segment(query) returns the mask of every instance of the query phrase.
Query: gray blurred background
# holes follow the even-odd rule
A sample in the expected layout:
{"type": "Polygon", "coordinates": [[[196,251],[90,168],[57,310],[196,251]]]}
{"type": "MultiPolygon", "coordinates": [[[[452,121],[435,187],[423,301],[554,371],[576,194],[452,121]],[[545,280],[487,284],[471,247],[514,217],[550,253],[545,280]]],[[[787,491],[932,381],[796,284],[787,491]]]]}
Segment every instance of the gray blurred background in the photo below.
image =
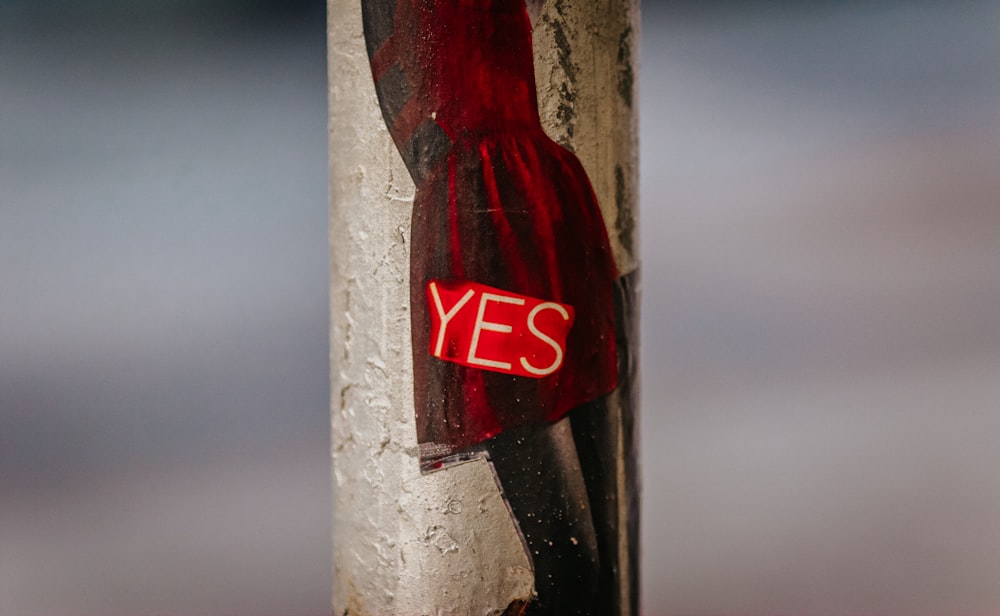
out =
{"type": "MultiPolygon", "coordinates": [[[[644,600],[647,615],[978,616],[1000,613],[1000,248],[1000,3],[988,0],[791,2],[646,1],[641,42],[643,329],[644,600]]],[[[317,616],[329,613],[329,537],[325,47],[323,2],[0,0],[0,616],[255,615],[317,616]]]]}

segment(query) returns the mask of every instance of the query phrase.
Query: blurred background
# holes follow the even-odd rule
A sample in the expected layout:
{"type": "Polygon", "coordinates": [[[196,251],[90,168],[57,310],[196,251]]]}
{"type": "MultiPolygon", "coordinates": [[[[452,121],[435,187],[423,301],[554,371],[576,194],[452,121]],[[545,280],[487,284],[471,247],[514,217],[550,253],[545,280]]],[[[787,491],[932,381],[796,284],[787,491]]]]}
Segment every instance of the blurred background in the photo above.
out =
{"type": "MultiPolygon", "coordinates": [[[[645,0],[641,44],[641,112],[644,375],[642,420],[644,598],[648,615],[983,616],[1000,612],[1000,95],[1000,3],[991,0],[771,1],[645,0]]],[[[322,1],[0,0],[0,612],[3,616],[254,615],[318,616],[329,613],[329,529],[325,45],[322,1]]]]}

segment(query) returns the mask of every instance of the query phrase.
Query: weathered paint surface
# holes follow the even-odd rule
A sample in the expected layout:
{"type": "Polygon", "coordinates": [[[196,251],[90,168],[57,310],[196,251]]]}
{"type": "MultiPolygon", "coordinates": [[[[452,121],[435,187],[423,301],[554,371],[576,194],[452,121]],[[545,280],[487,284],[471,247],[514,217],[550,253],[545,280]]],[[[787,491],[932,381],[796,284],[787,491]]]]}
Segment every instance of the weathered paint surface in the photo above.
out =
{"type": "Polygon", "coordinates": [[[331,331],[334,527],[334,603],[336,615],[501,613],[511,602],[532,595],[532,572],[529,558],[487,462],[483,458],[426,475],[420,474],[413,414],[408,303],[408,230],[414,187],[385,129],[376,100],[363,43],[360,9],[356,0],[332,0],[329,12],[331,192],[330,236],[332,252],[331,331]]]}
{"type": "Polygon", "coordinates": [[[585,168],[597,195],[620,274],[625,275],[638,268],[635,230],[638,177],[637,116],[633,101],[637,100],[635,79],[639,18],[638,0],[547,0],[534,21],[535,70],[541,119],[547,133],[555,140],[575,153],[585,168]]]}
{"type": "MultiPolygon", "coordinates": [[[[587,171],[601,207],[616,263],[621,275],[635,274],[638,268],[637,208],[638,196],[638,123],[634,100],[638,100],[636,74],[640,14],[638,0],[541,0],[543,4],[534,20],[535,69],[541,119],[548,135],[575,153],[587,171]]],[[[604,433],[617,465],[616,496],[619,535],[618,600],[622,616],[635,614],[638,603],[638,561],[637,528],[638,470],[635,463],[638,454],[636,406],[638,379],[634,366],[628,370],[635,375],[611,395],[604,433]]],[[[632,339],[637,338],[637,315],[632,314],[626,326],[632,339]]]]}
{"type": "MultiPolygon", "coordinates": [[[[532,596],[532,565],[488,463],[481,458],[423,475],[419,469],[413,407],[409,304],[409,228],[414,186],[383,124],[367,63],[358,0],[329,0],[330,175],[332,425],[334,548],[334,614],[501,614],[511,604],[532,596]]],[[[577,153],[594,184],[621,274],[636,269],[633,237],[636,172],[631,49],[639,16],[632,0],[549,1],[535,20],[536,75],[543,123],[550,135],[577,153]]],[[[606,426],[618,451],[621,528],[626,527],[628,437],[619,396],[606,426]]],[[[623,614],[628,612],[631,578],[628,535],[622,532],[623,614]]]]}

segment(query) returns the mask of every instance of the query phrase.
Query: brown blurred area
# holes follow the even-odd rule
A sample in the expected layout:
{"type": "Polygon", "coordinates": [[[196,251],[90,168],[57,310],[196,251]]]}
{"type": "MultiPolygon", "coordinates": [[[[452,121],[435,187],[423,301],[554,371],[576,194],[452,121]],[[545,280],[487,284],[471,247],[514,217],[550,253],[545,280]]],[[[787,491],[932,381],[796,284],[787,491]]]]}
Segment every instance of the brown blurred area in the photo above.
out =
{"type": "MultiPolygon", "coordinates": [[[[1000,393],[1000,5],[986,0],[858,2],[675,2],[644,2],[640,74],[643,338],[644,606],[648,615],[977,616],[1000,611],[1000,393]]],[[[0,1],[0,614],[14,616],[327,614],[330,577],[326,275],[326,77],[322,3],[0,1]]]]}

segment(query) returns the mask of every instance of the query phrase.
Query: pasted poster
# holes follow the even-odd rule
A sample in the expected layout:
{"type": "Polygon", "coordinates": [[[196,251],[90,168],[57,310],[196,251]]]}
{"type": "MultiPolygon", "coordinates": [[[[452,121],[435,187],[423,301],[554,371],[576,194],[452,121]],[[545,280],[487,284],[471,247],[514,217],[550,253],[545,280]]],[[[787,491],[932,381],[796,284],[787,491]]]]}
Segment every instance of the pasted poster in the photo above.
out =
{"type": "Polygon", "coordinates": [[[599,496],[608,480],[608,461],[592,436],[606,396],[619,386],[626,281],[619,276],[594,190],[578,158],[546,135],[539,119],[532,48],[532,26],[523,0],[362,0],[366,45],[381,110],[389,131],[416,186],[411,227],[410,297],[416,424],[421,467],[429,471],[468,456],[488,454],[533,558],[538,599],[526,614],[610,613],[619,551],[615,513],[599,496]],[[569,414],[576,416],[574,425],[559,421],[569,414]]]}

